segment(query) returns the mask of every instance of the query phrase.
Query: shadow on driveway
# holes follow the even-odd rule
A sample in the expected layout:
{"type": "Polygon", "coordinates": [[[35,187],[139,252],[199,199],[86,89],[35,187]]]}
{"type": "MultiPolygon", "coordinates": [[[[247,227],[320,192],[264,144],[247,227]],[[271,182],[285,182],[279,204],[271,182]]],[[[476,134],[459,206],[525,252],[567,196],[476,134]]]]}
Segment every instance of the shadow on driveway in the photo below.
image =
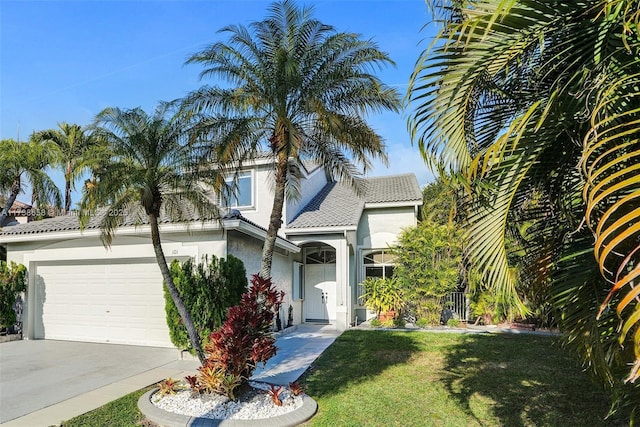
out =
{"type": "Polygon", "coordinates": [[[4,343],[0,344],[0,423],[2,423],[102,387],[168,364],[177,360],[178,354],[177,349],[105,344],[44,340],[24,340],[4,343]]]}

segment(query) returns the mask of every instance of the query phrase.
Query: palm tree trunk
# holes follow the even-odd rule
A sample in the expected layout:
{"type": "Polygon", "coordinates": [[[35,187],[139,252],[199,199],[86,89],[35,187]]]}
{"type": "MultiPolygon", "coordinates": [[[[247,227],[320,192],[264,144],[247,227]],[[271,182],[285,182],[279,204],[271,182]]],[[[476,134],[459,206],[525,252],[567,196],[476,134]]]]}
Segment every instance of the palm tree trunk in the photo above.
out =
{"type": "Polygon", "coordinates": [[[67,163],[67,170],[65,176],[65,203],[64,212],[65,214],[69,212],[71,207],[71,163],[69,160],[67,163]]]}
{"type": "Polygon", "coordinates": [[[18,177],[13,182],[10,195],[7,200],[4,207],[0,213],[0,227],[4,222],[8,215],[11,208],[17,197],[20,192],[21,187],[20,182],[20,178],[18,177]]]}
{"type": "Polygon", "coordinates": [[[152,242],[154,248],[156,259],[161,271],[165,285],[183,321],[192,345],[195,350],[200,362],[204,364],[206,358],[201,346],[200,339],[197,333],[189,312],[186,308],[172,279],[161,244],[159,229],[156,214],[149,214],[152,242]]]}
{"type": "Polygon", "coordinates": [[[278,230],[281,228],[283,207],[285,199],[285,186],[288,163],[288,159],[285,153],[279,153],[276,165],[275,180],[275,191],[273,205],[268,229],[263,248],[260,276],[265,279],[271,277],[272,262],[278,230]]]}

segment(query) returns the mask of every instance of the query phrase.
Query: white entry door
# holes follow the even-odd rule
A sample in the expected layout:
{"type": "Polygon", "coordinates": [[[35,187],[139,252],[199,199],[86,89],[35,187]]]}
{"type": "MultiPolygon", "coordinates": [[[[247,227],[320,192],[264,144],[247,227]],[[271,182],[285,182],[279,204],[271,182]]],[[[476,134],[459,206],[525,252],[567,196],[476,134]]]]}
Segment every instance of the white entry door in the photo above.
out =
{"type": "Polygon", "coordinates": [[[336,306],[336,264],[312,264],[305,266],[305,283],[304,316],[306,322],[329,322],[335,320],[336,306]]]}

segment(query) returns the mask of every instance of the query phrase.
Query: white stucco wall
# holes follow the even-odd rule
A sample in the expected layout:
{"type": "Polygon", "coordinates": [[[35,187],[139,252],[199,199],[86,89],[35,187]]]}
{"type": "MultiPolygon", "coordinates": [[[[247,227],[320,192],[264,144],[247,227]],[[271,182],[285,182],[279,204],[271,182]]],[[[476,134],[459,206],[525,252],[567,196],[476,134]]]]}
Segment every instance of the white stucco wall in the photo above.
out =
{"type": "MultiPolygon", "coordinates": [[[[272,262],[272,279],[277,288],[285,292],[281,313],[281,320],[284,326],[286,325],[288,308],[291,304],[293,308],[294,325],[301,323],[301,301],[292,301],[292,278],[293,273],[292,268],[294,255],[285,254],[275,251],[272,262]]],[[[249,281],[252,275],[259,273],[261,265],[262,246],[262,242],[258,240],[239,233],[228,233],[228,253],[242,260],[245,266],[249,281]]]]}
{"type": "Polygon", "coordinates": [[[369,248],[385,248],[397,242],[397,237],[405,228],[415,226],[417,223],[415,212],[415,207],[365,209],[358,226],[357,237],[357,243],[358,247],[369,248]]]}
{"type": "MultiPolygon", "coordinates": [[[[27,265],[29,261],[110,259],[129,258],[156,258],[149,236],[115,236],[111,248],[105,248],[98,237],[80,237],[63,240],[7,243],[7,260],[27,265]]],[[[199,259],[202,255],[213,254],[219,257],[226,255],[226,242],[223,238],[223,234],[216,232],[202,232],[197,234],[177,233],[164,234],[161,236],[165,255],[169,261],[173,258],[189,256],[199,259]]]]}

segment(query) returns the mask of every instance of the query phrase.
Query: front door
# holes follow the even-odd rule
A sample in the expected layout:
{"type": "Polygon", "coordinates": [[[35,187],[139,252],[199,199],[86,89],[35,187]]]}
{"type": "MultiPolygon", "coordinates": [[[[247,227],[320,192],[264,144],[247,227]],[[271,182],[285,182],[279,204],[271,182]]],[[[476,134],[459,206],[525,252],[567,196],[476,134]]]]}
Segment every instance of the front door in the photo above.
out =
{"type": "Polygon", "coordinates": [[[336,276],[335,251],[315,251],[308,253],[306,259],[304,279],[305,280],[304,313],[305,322],[329,323],[335,319],[336,276]],[[332,252],[328,254],[318,252],[332,252]]]}

